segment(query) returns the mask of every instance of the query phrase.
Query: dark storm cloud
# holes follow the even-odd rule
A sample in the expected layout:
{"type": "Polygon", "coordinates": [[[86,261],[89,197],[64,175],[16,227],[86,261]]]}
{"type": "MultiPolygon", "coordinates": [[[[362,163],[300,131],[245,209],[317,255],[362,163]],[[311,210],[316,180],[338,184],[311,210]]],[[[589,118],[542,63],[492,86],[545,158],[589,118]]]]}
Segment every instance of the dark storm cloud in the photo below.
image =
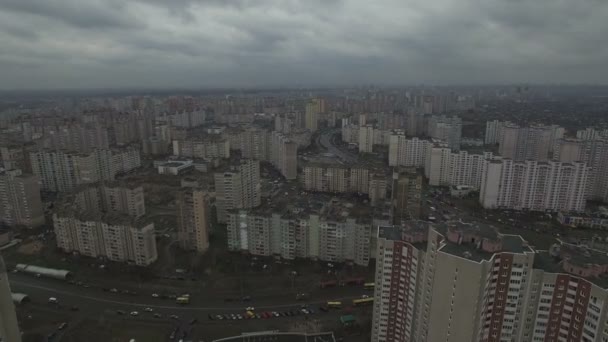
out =
{"type": "Polygon", "coordinates": [[[608,31],[608,2],[603,0],[582,0],[573,4],[571,0],[409,0],[134,0],[0,0],[0,88],[73,87],[130,87],[310,85],[324,85],[354,83],[603,82],[608,78],[608,46],[605,42],[608,31]]]}

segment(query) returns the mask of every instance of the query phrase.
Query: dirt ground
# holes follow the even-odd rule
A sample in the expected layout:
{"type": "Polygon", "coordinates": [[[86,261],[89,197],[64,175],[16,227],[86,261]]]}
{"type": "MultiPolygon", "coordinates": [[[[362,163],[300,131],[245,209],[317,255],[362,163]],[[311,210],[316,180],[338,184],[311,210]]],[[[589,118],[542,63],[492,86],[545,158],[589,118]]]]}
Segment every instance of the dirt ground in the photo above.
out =
{"type": "Polygon", "coordinates": [[[23,244],[21,244],[17,249],[17,253],[27,255],[36,255],[40,253],[44,247],[44,244],[40,241],[33,241],[23,244]]]}

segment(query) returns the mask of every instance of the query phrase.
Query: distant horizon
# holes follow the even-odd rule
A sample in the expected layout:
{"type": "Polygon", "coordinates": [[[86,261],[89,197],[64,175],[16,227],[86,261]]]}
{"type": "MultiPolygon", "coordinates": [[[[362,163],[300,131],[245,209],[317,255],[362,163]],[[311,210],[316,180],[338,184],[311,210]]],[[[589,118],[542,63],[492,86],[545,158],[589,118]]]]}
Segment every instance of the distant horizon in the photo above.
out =
{"type": "Polygon", "coordinates": [[[172,92],[184,92],[188,93],[197,92],[243,91],[280,91],[317,90],[360,89],[368,89],[377,88],[380,90],[386,89],[417,88],[499,88],[520,87],[543,88],[601,88],[608,87],[608,82],[604,84],[590,83],[523,83],[510,83],[448,84],[368,84],[334,85],[300,85],[254,86],[208,86],[176,87],[164,86],[148,87],[143,86],[121,87],[76,87],[72,88],[68,87],[64,88],[18,88],[10,89],[0,88],[0,93],[10,94],[11,93],[46,93],[83,92],[87,93],[92,92],[172,92]]]}

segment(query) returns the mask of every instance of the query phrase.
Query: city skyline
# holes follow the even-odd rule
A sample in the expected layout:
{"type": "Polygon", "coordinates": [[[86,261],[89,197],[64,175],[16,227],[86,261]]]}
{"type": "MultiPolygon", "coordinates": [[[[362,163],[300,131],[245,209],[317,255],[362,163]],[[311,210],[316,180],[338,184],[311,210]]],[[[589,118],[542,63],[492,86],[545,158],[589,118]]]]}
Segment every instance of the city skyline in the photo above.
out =
{"type": "Polygon", "coordinates": [[[0,82],[0,90],[23,89],[163,88],[317,86],[352,84],[420,84],[556,83],[585,84],[604,83],[608,72],[608,50],[600,44],[608,25],[604,19],[608,13],[608,4],[597,1],[589,1],[574,8],[564,1],[536,1],[532,3],[495,1],[484,2],[444,0],[434,3],[386,1],[379,3],[357,1],[256,1],[188,1],[166,2],[140,0],[126,4],[110,0],[96,0],[78,4],[71,0],[50,3],[41,1],[27,2],[9,0],[0,3],[0,42],[4,47],[0,65],[8,82],[0,82]]]}

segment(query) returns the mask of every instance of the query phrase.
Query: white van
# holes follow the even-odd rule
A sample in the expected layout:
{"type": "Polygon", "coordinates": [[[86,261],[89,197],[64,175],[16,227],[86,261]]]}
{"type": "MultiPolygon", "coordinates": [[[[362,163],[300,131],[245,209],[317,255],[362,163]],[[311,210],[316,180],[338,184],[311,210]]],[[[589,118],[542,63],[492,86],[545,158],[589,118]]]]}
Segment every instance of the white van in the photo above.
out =
{"type": "Polygon", "coordinates": [[[57,304],[58,302],[57,298],[53,297],[51,297],[48,299],[48,303],[53,304],[57,304]]]}

